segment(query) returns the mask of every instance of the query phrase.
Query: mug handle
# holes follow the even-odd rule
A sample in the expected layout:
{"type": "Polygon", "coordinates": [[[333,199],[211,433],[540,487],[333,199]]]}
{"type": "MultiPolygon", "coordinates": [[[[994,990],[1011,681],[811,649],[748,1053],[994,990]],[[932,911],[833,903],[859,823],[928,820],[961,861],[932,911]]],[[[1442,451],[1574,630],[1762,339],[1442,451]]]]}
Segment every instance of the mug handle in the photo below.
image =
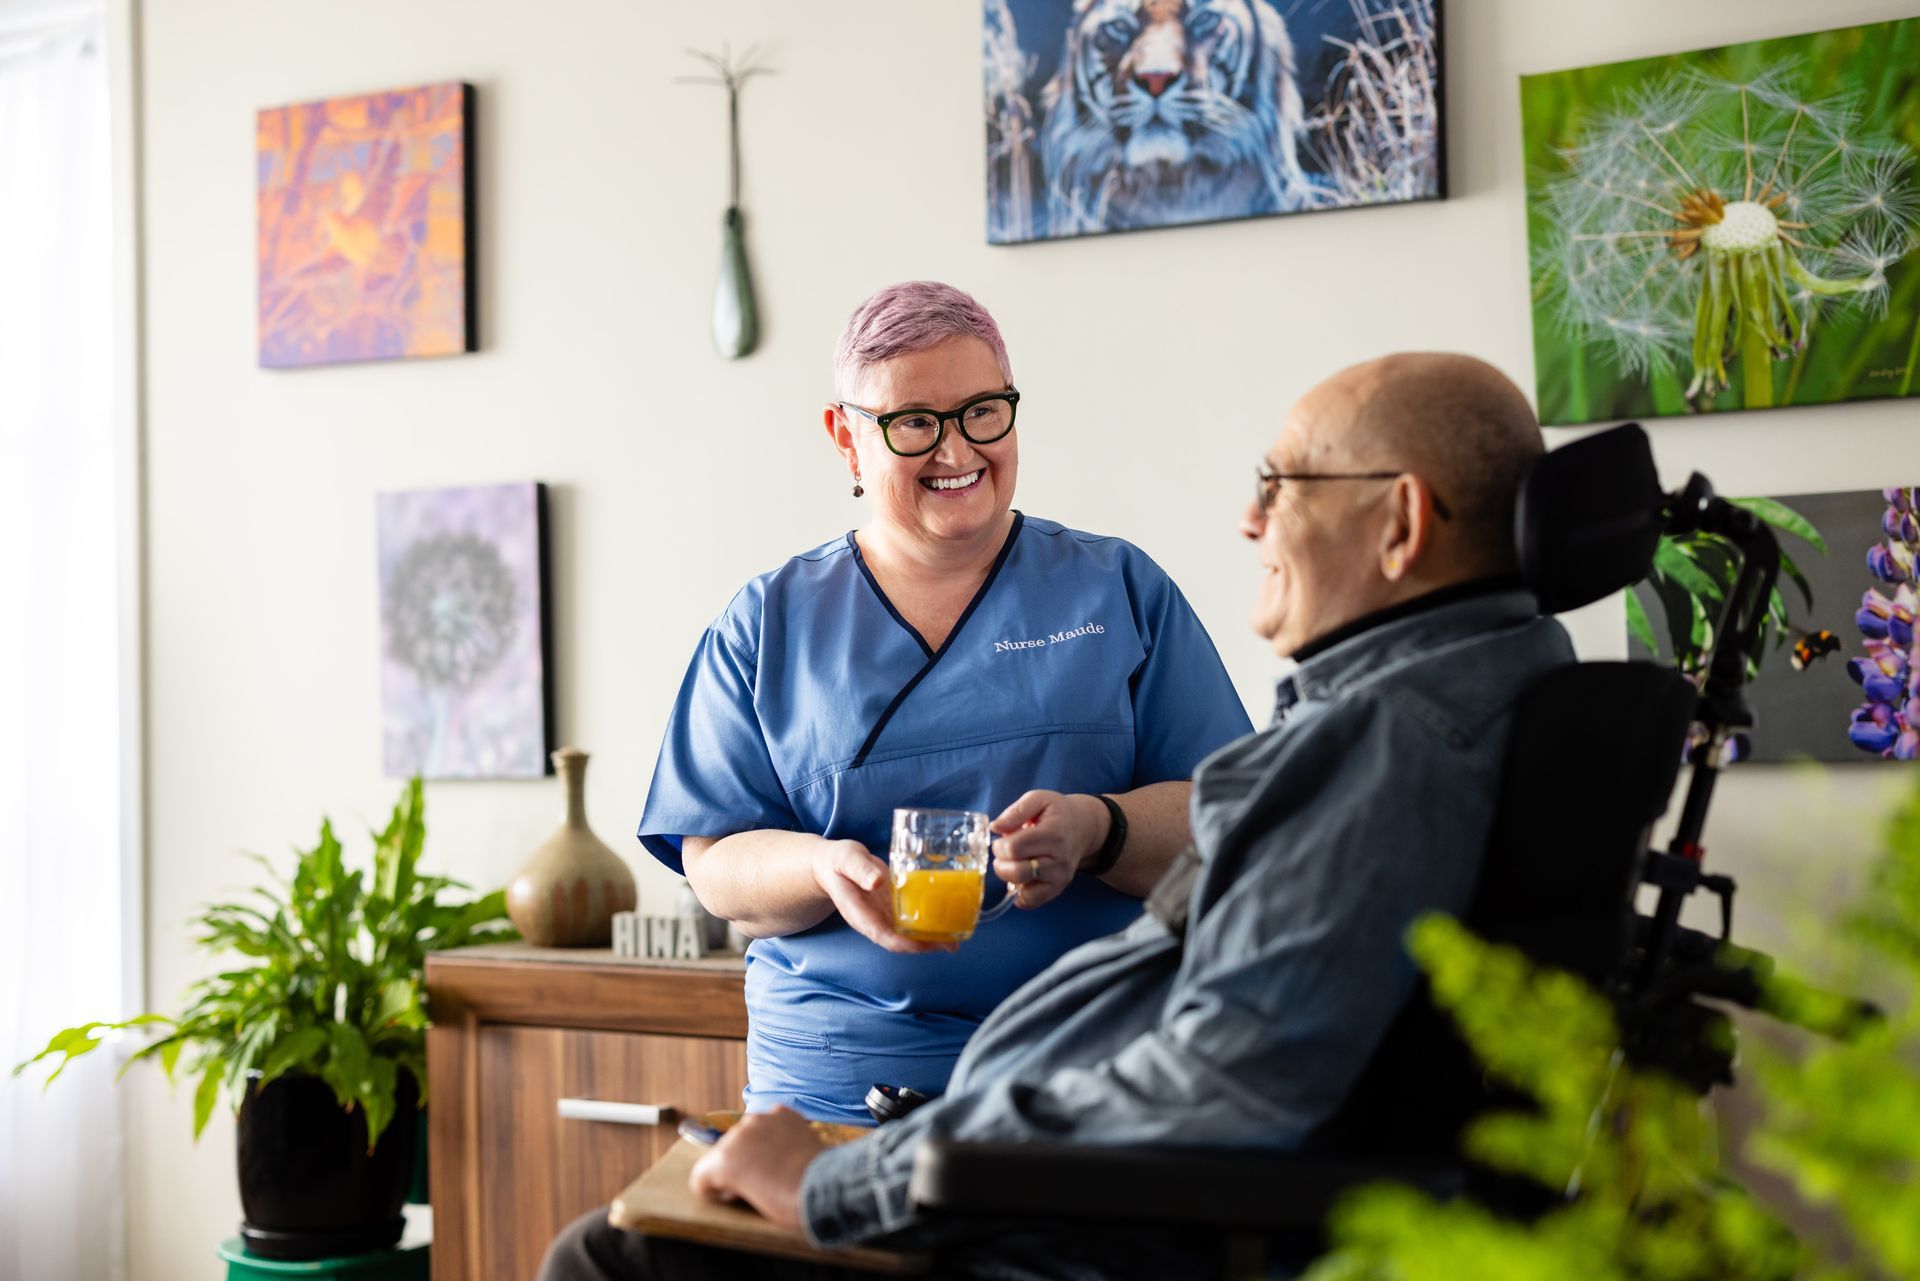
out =
{"type": "Polygon", "coordinates": [[[983,908],[977,919],[981,924],[990,921],[1001,915],[1017,901],[1016,887],[1003,881],[1003,898],[991,908],[983,908]]]}

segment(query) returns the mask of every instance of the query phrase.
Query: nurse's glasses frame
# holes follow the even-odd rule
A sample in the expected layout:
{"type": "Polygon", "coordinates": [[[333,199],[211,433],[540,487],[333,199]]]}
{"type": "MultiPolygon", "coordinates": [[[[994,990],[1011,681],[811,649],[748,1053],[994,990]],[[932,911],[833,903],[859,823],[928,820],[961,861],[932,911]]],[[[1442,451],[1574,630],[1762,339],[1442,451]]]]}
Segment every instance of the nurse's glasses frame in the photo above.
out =
{"type": "MultiPolygon", "coordinates": [[[[1327,481],[1393,479],[1409,473],[1402,471],[1379,471],[1356,473],[1280,473],[1264,461],[1256,466],[1256,505],[1263,514],[1270,510],[1284,482],[1297,481],[1327,481]]],[[[1451,513],[1438,494],[1428,487],[1435,514],[1442,520],[1451,519],[1451,513]]]]}
{"type": "Polygon", "coordinates": [[[857,413],[875,422],[880,427],[886,447],[897,456],[908,457],[922,456],[937,449],[943,437],[946,421],[953,421],[964,438],[975,445],[989,444],[1004,438],[1014,426],[1020,394],[1015,388],[976,396],[951,411],[943,412],[919,408],[911,408],[879,414],[847,402],[836,402],[841,410],[857,413]],[[937,420],[931,443],[920,449],[903,449],[893,441],[893,428],[896,423],[911,416],[932,417],[937,420]],[[1006,426],[991,436],[977,435],[968,429],[964,418],[968,411],[984,403],[997,400],[1007,402],[1006,426]]]}

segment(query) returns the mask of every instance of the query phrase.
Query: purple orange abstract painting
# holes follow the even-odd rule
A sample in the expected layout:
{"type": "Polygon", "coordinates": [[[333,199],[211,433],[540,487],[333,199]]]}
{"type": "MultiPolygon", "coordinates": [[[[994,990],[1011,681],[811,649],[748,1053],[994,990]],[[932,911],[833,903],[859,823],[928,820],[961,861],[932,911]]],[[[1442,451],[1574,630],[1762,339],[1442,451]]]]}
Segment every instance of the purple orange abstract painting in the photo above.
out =
{"type": "Polygon", "coordinates": [[[257,116],[259,364],[271,368],[453,354],[477,350],[472,270],[471,87],[458,81],[332,99],[262,110],[257,116]]]}
{"type": "Polygon", "coordinates": [[[537,483],[385,493],[377,497],[384,766],[389,777],[461,778],[538,777],[550,772],[552,663],[546,566],[545,490],[537,483]]]}

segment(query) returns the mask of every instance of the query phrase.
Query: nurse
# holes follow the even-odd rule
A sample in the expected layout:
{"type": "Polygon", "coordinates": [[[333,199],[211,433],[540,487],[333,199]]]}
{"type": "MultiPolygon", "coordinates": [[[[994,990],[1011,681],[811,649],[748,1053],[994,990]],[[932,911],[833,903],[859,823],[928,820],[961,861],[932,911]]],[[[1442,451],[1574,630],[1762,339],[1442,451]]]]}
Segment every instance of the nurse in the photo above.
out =
{"type": "Polygon", "coordinates": [[[814,1119],[868,1124],[863,1098],[876,1082],[940,1093],[967,1036],[1001,1000],[1071,947],[1128,926],[1170,858],[1188,843],[1189,778],[1201,757],[1252,730],[1213,645],[1181,593],[1153,560],[1128,543],[1015,512],[1021,398],[997,324],[973,298],[949,285],[915,281],[883,288],[853,313],[839,342],[824,429],[872,510],[866,525],[748,582],[699,641],[666,732],[638,836],[649,851],[687,879],[704,905],[748,934],[748,1108],[785,1104],[814,1119]],[[995,815],[993,873],[1017,894],[1017,905],[955,949],[910,940],[893,930],[887,851],[892,810],[904,806],[981,810],[995,815]]]}

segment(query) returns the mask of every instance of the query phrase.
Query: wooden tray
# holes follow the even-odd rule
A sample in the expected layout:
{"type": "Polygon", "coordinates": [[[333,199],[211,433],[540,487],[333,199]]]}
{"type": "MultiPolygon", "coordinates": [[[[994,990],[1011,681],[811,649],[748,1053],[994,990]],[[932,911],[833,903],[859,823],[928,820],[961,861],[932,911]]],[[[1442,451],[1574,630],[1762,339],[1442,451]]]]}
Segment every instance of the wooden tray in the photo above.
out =
{"type": "Polygon", "coordinates": [[[926,1271],[927,1257],[864,1247],[823,1250],[813,1245],[801,1231],[774,1225],[746,1206],[718,1203],[693,1193],[688,1185],[689,1171],[706,1149],[682,1138],[651,1168],[616,1197],[610,1205],[609,1220],[614,1226],[673,1239],[680,1239],[753,1253],[813,1261],[882,1274],[913,1275],[926,1271]]]}

